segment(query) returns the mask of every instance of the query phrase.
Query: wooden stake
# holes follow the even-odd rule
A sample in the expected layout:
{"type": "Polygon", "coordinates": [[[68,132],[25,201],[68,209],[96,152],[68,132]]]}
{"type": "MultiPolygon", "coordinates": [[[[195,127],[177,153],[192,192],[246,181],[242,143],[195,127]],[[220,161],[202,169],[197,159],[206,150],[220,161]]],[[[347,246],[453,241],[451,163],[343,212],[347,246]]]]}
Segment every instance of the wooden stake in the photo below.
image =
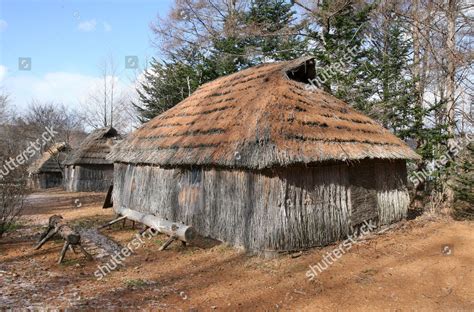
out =
{"type": "Polygon", "coordinates": [[[85,250],[81,244],[76,245],[78,246],[81,252],[85,255],[88,260],[93,260],[92,256],[85,250]]]}
{"type": "Polygon", "coordinates": [[[42,247],[43,244],[45,243],[54,236],[57,232],[55,230],[49,229],[46,233],[48,234],[43,237],[43,239],[33,248],[36,250],[42,247]]]}
{"type": "Polygon", "coordinates": [[[149,226],[145,226],[145,228],[140,231],[139,230],[139,235],[141,235],[150,228],[149,226]]]}
{"type": "Polygon", "coordinates": [[[123,220],[126,221],[124,220],[128,217],[124,216],[120,216],[122,217],[119,217],[99,227],[98,229],[101,229],[112,225],[123,220]]]}
{"type": "Polygon", "coordinates": [[[177,237],[175,236],[170,236],[168,240],[159,248],[159,251],[162,251],[166,249],[171,243],[177,239],[177,237]]]}
{"type": "Polygon", "coordinates": [[[61,251],[60,257],[58,261],[58,264],[62,264],[60,263],[62,262],[64,258],[68,248],[70,244],[69,242],[65,241],[65,242],[61,251]]]}

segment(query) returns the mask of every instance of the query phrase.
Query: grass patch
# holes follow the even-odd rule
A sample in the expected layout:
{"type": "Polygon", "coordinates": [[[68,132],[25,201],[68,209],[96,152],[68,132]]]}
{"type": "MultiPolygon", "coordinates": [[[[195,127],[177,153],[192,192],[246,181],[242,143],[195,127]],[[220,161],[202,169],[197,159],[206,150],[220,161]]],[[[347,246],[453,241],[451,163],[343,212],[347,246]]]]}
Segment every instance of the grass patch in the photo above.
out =
{"type": "Polygon", "coordinates": [[[5,233],[12,232],[23,227],[24,226],[20,223],[18,222],[15,222],[1,226],[0,227],[0,232],[5,233]]]}
{"type": "Polygon", "coordinates": [[[65,259],[61,264],[61,265],[66,266],[72,266],[77,264],[81,262],[80,261],[79,259],[65,259]]]}
{"type": "Polygon", "coordinates": [[[147,285],[147,282],[145,280],[139,279],[130,279],[132,280],[127,280],[123,283],[129,288],[138,288],[143,287],[147,285]]]}

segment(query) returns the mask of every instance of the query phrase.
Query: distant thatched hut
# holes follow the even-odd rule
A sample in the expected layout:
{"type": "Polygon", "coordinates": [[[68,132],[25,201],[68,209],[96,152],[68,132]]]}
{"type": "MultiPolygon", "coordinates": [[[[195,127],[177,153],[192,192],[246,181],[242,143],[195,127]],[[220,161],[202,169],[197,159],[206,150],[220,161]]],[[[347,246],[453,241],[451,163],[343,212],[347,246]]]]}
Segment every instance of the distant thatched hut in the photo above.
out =
{"type": "Polygon", "coordinates": [[[201,86],[193,95],[144,125],[115,147],[109,158],[115,161],[114,194],[114,209],[128,208],[194,226],[199,233],[250,250],[293,250],[330,243],[351,234],[366,219],[379,225],[391,223],[405,217],[409,200],[406,184],[406,160],[420,157],[382,126],[325,92],[310,90],[305,82],[315,77],[314,59],[306,58],[294,61],[262,65],[227,76],[201,86]]]}
{"type": "Polygon", "coordinates": [[[63,182],[63,175],[64,167],[62,164],[71,148],[65,142],[55,144],[43,153],[42,157],[31,164],[28,168],[29,177],[28,182],[28,186],[34,189],[44,189],[61,186],[63,182]]]}
{"type": "Polygon", "coordinates": [[[93,191],[106,191],[113,181],[113,163],[105,158],[110,152],[112,146],[116,144],[121,137],[117,130],[112,127],[108,127],[95,130],[85,139],[78,149],[74,151],[68,156],[64,162],[65,168],[65,189],[72,192],[93,191]]]}

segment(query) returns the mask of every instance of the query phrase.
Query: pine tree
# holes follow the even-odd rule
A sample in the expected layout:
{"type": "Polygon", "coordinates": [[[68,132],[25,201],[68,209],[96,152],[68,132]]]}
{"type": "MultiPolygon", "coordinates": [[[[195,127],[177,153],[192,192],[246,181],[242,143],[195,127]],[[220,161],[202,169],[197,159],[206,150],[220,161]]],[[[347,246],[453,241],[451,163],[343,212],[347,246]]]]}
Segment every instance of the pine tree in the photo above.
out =
{"type": "Polygon", "coordinates": [[[371,114],[402,139],[412,138],[416,135],[420,135],[421,127],[424,126],[420,123],[427,111],[418,108],[416,104],[415,87],[415,81],[412,77],[410,72],[411,66],[411,43],[403,29],[399,18],[393,12],[387,12],[384,16],[381,29],[371,43],[373,47],[368,55],[369,62],[368,69],[369,74],[367,83],[374,87],[374,100],[369,102],[367,107],[371,107],[371,114]]]}
{"type": "Polygon", "coordinates": [[[293,10],[293,4],[284,0],[252,0],[249,11],[246,15],[246,24],[250,32],[254,29],[255,33],[250,36],[247,41],[247,46],[253,48],[253,63],[261,63],[270,60],[288,60],[301,56],[304,50],[304,45],[297,35],[297,31],[298,25],[295,24],[296,16],[296,11],[293,10]]]}
{"type": "Polygon", "coordinates": [[[470,143],[463,152],[459,160],[460,163],[457,170],[454,188],[456,201],[455,208],[455,216],[465,219],[474,219],[474,167],[473,163],[474,157],[474,144],[470,143]]]}
{"type": "Polygon", "coordinates": [[[152,60],[150,68],[144,75],[144,80],[137,90],[140,103],[134,103],[141,117],[141,121],[145,122],[177,104],[191,94],[199,85],[269,60],[284,60],[296,58],[302,48],[302,43],[296,37],[282,36],[295,31],[293,23],[295,18],[292,4],[284,0],[253,0],[249,10],[244,12],[231,12],[224,20],[223,32],[212,39],[212,46],[202,47],[197,45],[191,49],[192,44],[170,53],[170,60],[164,61],[152,60]]]}
{"type": "Polygon", "coordinates": [[[192,57],[188,58],[193,62],[185,62],[181,60],[174,59],[169,62],[161,62],[153,58],[150,64],[150,68],[144,73],[144,81],[140,83],[137,91],[139,98],[139,103],[132,103],[139,113],[141,122],[146,122],[172,107],[186,98],[202,84],[215,78],[216,74],[204,58],[198,54],[194,53],[192,57]]]}
{"type": "Polygon", "coordinates": [[[343,3],[324,0],[318,12],[316,27],[310,27],[307,43],[309,47],[318,44],[313,53],[317,61],[318,75],[317,79],[320,88],[333,95],[366,112],[367,100],[373,92],[372,87],[366,83],[369,79],[367,56],[371,47],[367,42],[366,29],[368,27],[369,15],[372,9],[372,5],[366,5],[358,9],[353,1],[343,3]]]}

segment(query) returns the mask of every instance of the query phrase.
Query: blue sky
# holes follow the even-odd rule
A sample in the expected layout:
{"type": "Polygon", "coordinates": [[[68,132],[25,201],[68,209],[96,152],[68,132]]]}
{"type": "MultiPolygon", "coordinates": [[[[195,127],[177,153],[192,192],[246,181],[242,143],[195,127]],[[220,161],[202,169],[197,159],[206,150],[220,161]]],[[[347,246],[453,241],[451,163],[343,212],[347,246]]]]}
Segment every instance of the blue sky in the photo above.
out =
{"type": "Polygon", "coordinates": [[[153,36],[149,26],[159,13],[161,17],[168,13],[173,0],[109,0],[92,1],[88,0],[77,1],[53,0],[0,0],[0,87],[6,92],[11,94],[12,102],[21,111],[33,97],[39,100],[63,102],[67,105],[77,105],[78,98],[90,87],[89,83],[100,76],[98,65],[107,56],[112,55],[116,64],[121,81],[125,84],[130,82],[133,70],[125,69],[125,57],[129,55],[137,55],[141,67],[145,67],[145,59],[158,55],[151,43],[153,36]],[[18,57],[31,58],[31,70],[21,71],[18,67],[18,57]]]}

